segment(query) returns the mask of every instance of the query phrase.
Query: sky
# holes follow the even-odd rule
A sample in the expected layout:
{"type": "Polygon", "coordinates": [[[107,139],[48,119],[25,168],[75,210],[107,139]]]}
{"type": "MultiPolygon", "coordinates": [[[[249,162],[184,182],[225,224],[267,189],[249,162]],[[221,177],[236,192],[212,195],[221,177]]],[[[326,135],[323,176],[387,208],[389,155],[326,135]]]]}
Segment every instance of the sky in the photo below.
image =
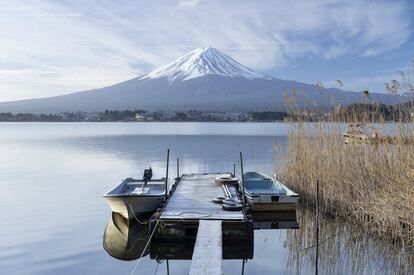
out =
{"type": "Polygon", "coordinates": [[[277,78],[312,83],[320,81],[329,87],[335,85],[337,78],[344,83],[343,89],[358,91],[367,89],[376,92],[384,92],[384,82],[398,78],[398,71],[408,72],[414,56],[413,18],[414,10],[414,1],[385,1],[353,0],[300,1],[184,0],[130,1],[64,0],[56,1],[28,0],[14,1],[2,0],[0,7],[0,101],[6,101],[53,96],[107,86],[142,75],[162,65],[171,62],[195,48],[210,46],[217,48],[251,69],[277,78]]]}

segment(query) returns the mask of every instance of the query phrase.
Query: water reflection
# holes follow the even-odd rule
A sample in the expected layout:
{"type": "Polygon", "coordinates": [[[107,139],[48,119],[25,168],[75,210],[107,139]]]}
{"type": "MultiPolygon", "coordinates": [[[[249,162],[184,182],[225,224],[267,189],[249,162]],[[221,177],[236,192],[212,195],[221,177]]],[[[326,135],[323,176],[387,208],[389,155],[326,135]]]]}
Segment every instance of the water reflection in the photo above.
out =
{"type": "Polygon", "coordinates": [[[171,159],[180,158],[182,173],[205,172],[221,172],[231,170],[233,163],[238,163],[238,152],[243,151],[245,159],[245,165],[247,170],[259,170],[266,173],[272,174],[274,170],[274,156],[273,143],[277,144],[281,155],[285,154],[286,137],[279,137],[259,136],[255,137],[243,136],[181,136],[177,135],[161,136],[137,136],[129,135],[124,136],[82,137],[78,138],[50,141],[48,143],[48,147],[52,144],[61,148],[85,152],[108,154],[114,157],[135,162],[136,167],[145,167],[150,163],[155,170],[159,169],[163,171],[165,164],[165,152],[169,147],[171,150],[171,159]]]}
{"type": "MultiPolygon", "coordinates": [[[[392,242],[385,240],[381,240],[370,234],[364,228],[354,224],[347,224],[342,221],[326,217],[320,220],[319,227],[319,258],[318,269],[321,274],[414,274],[414,253],[413,248],[402,248],[392,242]]],[[[301,208],[298,211],[298,221],[301,226],[299,230],[287,231],[287,243],[289,250],[289,256],[286,265],[290,273],[305,274],[314,272],[315,267],[316,247],[316,226],[314,217],[315,213],[307,209],[301,208]]]]}
{"type": "MultiPolygon", "coordinates": [[[[319,250],[319,260],[318,269],[321,274],[414,274],[413,264],[414,256],[412,249],[408,248],[403,249],[383,240],[376,239],[361,228],[355,225],[350,226],[342,222],[325,217],[320,221],[319,250]]],[[[141,257],[147,257],[159,263],[167,260],[166,271],[170,272],[168,262],[172,260],[191,260],[195,242],[196,229],[178,239],[173,237],[169,238],[155,239],[147,246],[150,236],[149,227],[132,220],[128,221],[117,213],[113,213],[105,229],[103,240],[103,245],[108,254],[115,258],[127,261],[136,260],[141,257]]],[[[261,230],[296,229],[298,230],[286,230],[286,239],[285,243],[289,252],[285,271],[290,274],[304,274],[313,273],[315,269],[315,254],[316,242],[314,212],[299,207],[298,213],[293,212],[283,213],[255,213],[253,225],[251,234],[255,235],[253,230],[261,230]]],[[[240,260],[242,274],[247,260],[253,259],[254,253],[254,237],[248,238],[236,238],[241,235],[223,227],[223,260],[240,260]]]]}
{"type": "MultiPolygon", "coordinates": [[[[122,178],[128,176],[141,176],[140,168],[147,167],[148,163],[157,164],[154,169],[163,173],[165,165],[165,150],[169,147],[172,151],[171,159],[180,158],[182,172],[212,172],[232,170],[232,164],[237,161],[237,153],[243,150],[246,170],[261,171],[267,174],[274,174],[273,141],[277,143],[279,152],[284,153],[287,133],[276,124],[198,124],[178,123],[167,127],[163,124],[81,123],[56,124],[52,123],[2,123],[0,127],[0,192],[4,195],[0,201],[0,213],[2,220],[0,231],[0,274],[130,274],[139,259],[127,262],[114,259],[111,254],[119,259],[139,257],[143,248],[140,239],[132,232],[140,232],[140,225],[126,224],[116,227],[108,208],[101,196],[122,178]],[[189,130],[195,126],[219,133],[226,129],[228,136],[212,136],[194,133],[189,130]],[[104,243],[105,251],[102,247],[102,233],[107,224],[104,243]],[[163,136],[157,136],[156,130],[163,131],[163,136]],[[51,209],[60,215],[50,215],[51,209]],[[239,135],[243,132],[257,136],[239,135]],[[123,236],[117,240],[117,233],[123,236]]],[[[331,237],[320,246],[320,272],[327,274],[373,273],[380,274],[414,274],[413,252],[409,248],[395,249],[391,243],[385,243],[355,229],[353,224],[346,228],[342,223],[321,220],[321,240],[331,237]]],[[[253,258],[245,264],[245,274],[308,274],[314,272],[314,248],[302,250],[314,244],[313,213],[306,216],[301,210],[298,214],[299,230],[284,230],[287,221],[261,220],[262,224],[255,224],[253,258]]],[[[154,274],[158,264],[151,256],[151,247],[139,264],[135,274],[154,274]]],[[[171,274],[188,274],[190,260],[170,260],[171,274]]],[[[241,260],[224,260],[223,267],[225,274],[240,273],[241,260]]],[[[166,274],[166,264],[159,265],[159,274],[166,274]]],[[[174,164],[170,173],[174,174],[174,164]]]]}
{"type": "Polygon", "coordinates": [[[118,259],[127,261],[134,260],[149,254],[149,246],[145,247],[149,239],[149,226],[141,224],[134,220],[128,220],[123,217],[120,214],[113,212],[111,218],[106,226],[103,238],[103,246],[110,256],[118,259]]]}
{"type": "Polygon", "coordinates": [[[288,212],[256,212],[252,213],[253,221],[253,225],[255,230],[260,230],[281,229],[299,229],[299,225],[297,219],[297,214],[293,210],[288,212]]]}
{"type": "MultiPolygon", "coordinates": [[[[169,263],[173,260],[191,260],[197,235],[197,225],[192,225],[184,230],[185,234],[177,234],[176,229],[172,235],[160,235],[154,238],[149,242],[151,235],[148,225],[144,225],[134,220],[128,220],[116,213],[112,213],[111,217],[105,229],[103,237],[103,246],[109,255],[117,259],[127,261],[136,260],[147,256],[158,263],[166,261],[167,273],[169,273],[169,263]]],[[[254,230],[266,230],[264,231],[283,229],[298,229],[298,224],[295,211],[285,213],[256,213],[254,216],[254,222],[249,226],[223,225],[223,260],[241,260],[240,264],[243,275],[245,264],[254,257],[254,230]]],[[[149,217],[138,217],[144,221],[149,217]]]]}
{"type": "MultiPolygon", "coordinates": [[[[181,241],[176,240],[172,239],[168,241],[160,241],[154,240],[156,241],[151,242],[150,254],[150,258],[157,260],[191,260],[193,252],[196,238],[186,238],[181,241]]],[[[253,258],[253,238],[249,238],[245,240],[232,240],[231,238],[227,238],[223,237],[223,260],[233,260],[238,259],[245,260],[253,258]]]]}

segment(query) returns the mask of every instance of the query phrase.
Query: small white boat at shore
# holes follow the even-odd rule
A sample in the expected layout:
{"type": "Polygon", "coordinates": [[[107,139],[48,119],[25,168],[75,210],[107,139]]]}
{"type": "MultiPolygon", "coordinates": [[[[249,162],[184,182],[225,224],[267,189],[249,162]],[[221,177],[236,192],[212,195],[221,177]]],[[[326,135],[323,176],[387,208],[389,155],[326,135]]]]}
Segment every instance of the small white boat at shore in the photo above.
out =
{"type": "MultiPolygon", "coordinates": [[[[248,172],[243,175],[246,200],[253,212],[254,211],[295,211],[298,203],[299,195],[291,190],[283,184],[276,180],[264,174],[256,172],[248,172]]],[[[239,186],[243,191],[243,185],[239,186]]]]}
{"type": "Polygon", "coordinates": [[[117,186],[102,196],[107,202],[113,211],[120,214],[127,219],[132,219],[136,216],[156,211],[164,199],[166,191],[166,178],[155,179],[147,178],[146,179],[144,174],[144,180],[139,180],[131,178],[126,178],[117,186]]]}
{"type": "Polygon", "coordinates": [[[342,135],[344,138],[345,144],[350,144],[355,143],[360,144],[371,143],[379,140],[379,130],[370,125],[367,125],[363,123],[351,123],[342,135]]]}

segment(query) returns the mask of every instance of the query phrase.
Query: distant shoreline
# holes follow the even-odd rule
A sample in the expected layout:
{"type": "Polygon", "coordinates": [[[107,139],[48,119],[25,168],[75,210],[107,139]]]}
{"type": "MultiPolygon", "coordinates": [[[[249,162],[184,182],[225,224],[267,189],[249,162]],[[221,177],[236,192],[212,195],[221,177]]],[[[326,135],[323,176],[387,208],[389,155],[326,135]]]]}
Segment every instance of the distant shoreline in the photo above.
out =
{"type": "Polygon", "coordinates": [[[193,110],[182,112],[174,112],[135,110],[113,111],[107,110],[103,112],[70,112],[43,114],[23,113],[0,113],[0,122],[267,122],[284,121],[288,116],[287,112],[273,112],[269,111],[257,112],[210,112],[193,110]]]}
{"type": "Polygon", "coordinates": [[[22,113],[0,112],[0,122],[274,122],[297,121],[315,122],[320,121],[332,121],[332,118],[339,117],[342,122],[367,121],[389,122],[390,121],[410,121],[414,116],[414,107],[412,102],[399,105],[369,104],[353,104],[342,107],[330,109],[316,109],[302,110],[299,108],[288,111],[255,111],[235,112],[201,111],[193,109],[186,111],[150,111],[138,109],[132,110],[107,110],[99,112],[68,112],[41,114],[29,113],[22,113]]]}
{"type": "Polygon", "coordinates": [[[128,123],[133,124],[160,123],[247,123],[245,124],[252,123],[283,123],[287,121],[281,120],[276,120],[274,121],[0,121],[0,123],[86,123],[84,124],[91,123],[128,123]]]}

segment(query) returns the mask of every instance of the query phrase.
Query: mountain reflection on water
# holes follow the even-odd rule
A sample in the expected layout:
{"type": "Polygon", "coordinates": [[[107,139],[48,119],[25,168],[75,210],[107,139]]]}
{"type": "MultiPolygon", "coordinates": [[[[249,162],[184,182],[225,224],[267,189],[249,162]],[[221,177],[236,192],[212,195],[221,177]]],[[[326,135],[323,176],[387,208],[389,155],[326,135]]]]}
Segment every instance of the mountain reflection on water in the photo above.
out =
{"type": "MultiPolygon", "coordinates": [[[[26,123],[0,123],[0,192],[4,195],[0,201],[2,224],[0,228],[0,274],[130,274],[136,264],[136,274],[154,274],[158,267],[158,274],[166,274],[167,264],[163,259],[161,264],[151,258],[152,247],[155,243],[150,244],[149,253],[141,259],[137,266],[138,259],[127,261],[118,259],[139,257],[143,248],[141,240],[129,232],[139,232],[139,225],[126,224],[113,229],[114,224],[108,226],[103,250],[103,232],[113,214],[101,196],[126,176],[142,176],[141,171],[150,164],[155,172],[164,170],[166,149],[171,148],[171,159],[180,158],[180,169],[183,173],[229,171],[237,161],[237,153],[242,151],[245,158],[245,171],[259,171],[271,175],[274,171],[274,143],[278,146],[278,153],[283,156],[286,151],[288,125],[283,123],[26,123]],[[122,239],[116,237],[124,231],[122,239]]],[[[407,247],[400,248],[385,240],[378,240],[353,224],[346,226],[343,222],[321,217],[319,268],[321,274],[414,274],[413,250],[407,247]]],[[[286,222],[262,221],[260,225],[255,225],[253,247],[253,258],[244,264],[245,274],[314,274],[315,247],[314,211],[299,209],[297,216],[298,229],[284,229],[286,222]]],[[[192,260],[169,260],[170,274],[187,274],[192,260]]],[[[242,260],[223,260],[224,274],[241,274],[242,260]]],[[[278,162],[279,168],[284,163],[278,162]]]]}

